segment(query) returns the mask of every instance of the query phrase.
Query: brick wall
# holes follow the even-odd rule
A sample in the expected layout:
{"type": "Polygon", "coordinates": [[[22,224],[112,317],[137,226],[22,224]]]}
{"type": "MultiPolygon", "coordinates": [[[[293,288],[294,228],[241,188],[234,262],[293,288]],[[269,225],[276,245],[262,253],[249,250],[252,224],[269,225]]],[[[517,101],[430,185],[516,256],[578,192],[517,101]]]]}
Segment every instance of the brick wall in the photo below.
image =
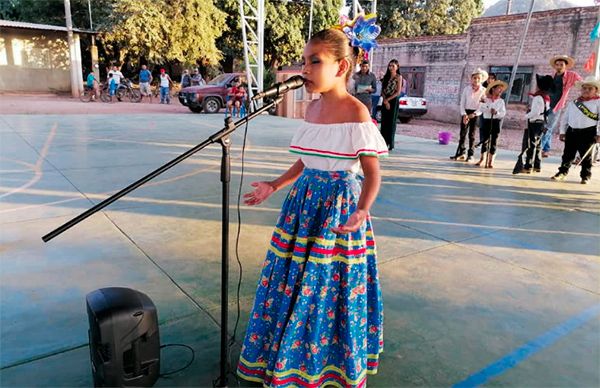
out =
{"type": "MultiPolygon", "coordinates": [[[[429,101],[427,118],[458,123],[458,107],[460,91],[467,85],[471,70],[477,67],[486,69],[490,66],[512,66],[516,58],[518,47],[526,20],[527,13],[506,16],[478,18],[474,19],[466,34],[460,35],[419,37],[410,39],[397,39],[381,40],[379,49],[375,50],[373,65],[374,70],[383,69],[392,58],[398,59],[402,66],[426,66],[424,97],[429,101]]],[[[575,71],[584,76],[588,74],[583,71],[583,66],[593,49],[588,36],[596,22],[599,7],[581,7],[533,13],[519,64],[523,66],[533,66],[535,73],[552,74],[553,70],[548,62],[550,57],[557,54],[567,54],[576,59],[575,71]]],[[[510,104],[505,126],[522,126],[523,116],[526,107],[522,104],[510,104]]],[[[576,91],[572,90],[570,96],[574,98],[576,91]]]]}

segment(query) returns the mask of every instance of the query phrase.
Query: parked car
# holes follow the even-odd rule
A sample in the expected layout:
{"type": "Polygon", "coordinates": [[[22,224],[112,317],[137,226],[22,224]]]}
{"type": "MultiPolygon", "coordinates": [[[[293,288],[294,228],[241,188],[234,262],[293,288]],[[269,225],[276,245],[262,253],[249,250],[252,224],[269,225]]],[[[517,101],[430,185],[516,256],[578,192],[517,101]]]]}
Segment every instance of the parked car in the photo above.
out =
{"type": "Polygon", "coordinates": [[[232,86],[233,81],[237,78],[244,82],[245,76],[240,73],[225,73],[216,77],[204,85],[190,86],[182,89],[178,95],[179,102],[183,105],[188,107],[192,112],[197,113],[203,111],[207,113],[215,113],[225,107],[228,89],[232,86]]]}
{"type": "MultiPolygon", "coordinates": [[[[419,97],[415,97],[401,96],[398,101],[398,112],[397,116],[398,120],[402,123],[408,123],[414,117],[418,117],[423,115],[427,113],[427,103],[425,98],[419,97]]],[[[377,109],[376,119],[379,123],[381,120],[381,108],[383,99],[380,97],[377,109]]]]}

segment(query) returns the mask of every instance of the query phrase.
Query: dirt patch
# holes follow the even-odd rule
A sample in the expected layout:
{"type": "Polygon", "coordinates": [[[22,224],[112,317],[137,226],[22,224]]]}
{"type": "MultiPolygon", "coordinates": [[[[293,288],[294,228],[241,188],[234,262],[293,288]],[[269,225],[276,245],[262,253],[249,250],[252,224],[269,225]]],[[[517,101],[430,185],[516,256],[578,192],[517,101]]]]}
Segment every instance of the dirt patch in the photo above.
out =
{"type": "MultiPolygon", "coordinates": [[[[85,103],[65,95],[43,94],[0,94],[0,114],[119,114],[194,114],[186,107],[180,104],[176,98],[172,99],[171,104],[160,104],[157,98],[151,103],[146,100],[140,103],[120,102],[105,103],[98,101],[85,103]]],[[[452,141],[457,142],[459,135],[459,125],[451,124],[430,120],[416,119],[407,124],[398,124],[397,133],[408,136],[437,140],[439,131],[446,131],[452,133],[452,141]]],[[[504,128],[501,132],[498,142],[498,148],[520,151],[523,131],[522,129],[508,129],[504,128]]],[[[561,155],[565,144],[558,140],[558,134],[553,140],[553,155],[561,155]]],[[[451,144],[447,147],[449,155],[455,152],[455,146],[451,144]]]]}

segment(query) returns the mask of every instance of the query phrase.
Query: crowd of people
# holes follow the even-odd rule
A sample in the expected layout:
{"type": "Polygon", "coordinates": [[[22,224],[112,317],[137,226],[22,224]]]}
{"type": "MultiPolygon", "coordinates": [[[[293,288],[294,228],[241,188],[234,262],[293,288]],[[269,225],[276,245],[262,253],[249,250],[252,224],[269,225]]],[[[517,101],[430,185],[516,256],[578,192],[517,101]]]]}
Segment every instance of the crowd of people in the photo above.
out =
{"type": "MultiPolygon", "coordinates": [[[[156,77],[157,81],[155,88],[159,93],[161,104],[170,104],[171,100],[171,89],[175,84],[171,77],[164,68],[160,68],[158,75],[154,77],[146,64],[142,64],[137,76],[139,81],[140,102],[146,98],[150,103],[155,95],[152,85],[156,77]]],[[[106,83],[102,86],[93,69],[87,73],[85,86],[93,92],[92,101],[99,99],[102,87],[106,88],[108,95],[112,97],[116,94],[118,89],[123,86],[123,82],[129,82],[122,73],[119,66],[115,65],[106,68],[106,83]]],[[[205,82],[198,68],[193,68],[191,75],[188,69],[184,69],[181,76],[181,80],[179,84],[180,88],[197,85],[204,85],[205,82]]],[[[96,63],[95,67],[97,70],[98,66],[96,63]]]]}
{"type": "MultiPolygon", "coordinates": [[[[524,117],[527,127],[523,135],[522,157],[526,160],[513,170],[515,174],[541,172],[542,159],[550,155],[553,133],[560,129],[559,139],[566,142],[560,170],[552,179],[563,180],[578,152],[581,166],[581,183],[586,184],[591,176],[592,156],[595,143],[600,141],[600,133],[597,128],[598,102],[598,85],[595,79],[582,80],[581,76],[572,70],[575,60],[568,55],[558,55],[551,58],[549,62],[554,69],[554,75],[536,76],[537,91],[532,94],[527,112],[524,117]],[[574,87],[581,88],[581,95],[574,101],[569,101],[569,92],[574,87]]],[[[481,146],[480,158],[474,165],[493,169],[503,119],[506,115],[506,104],[502,96],[508,89],[507,83],[496,79],[496,75],[477,67],[471,74],[469,83],[461,93],[459,110],[461,115],[459,141],[455,154],[451,156],[451,160],[469,162],[474,161],[475,148],[481,146]],[[476,135],[479,130],[479,138],[476,144],[476,135]]],[[[376,116],[378,100],[382,98],[380,131],[390,151],[394,148],[399,97],[405,93],[406,82],[401,75],[398,61],[394,59],[389,62],[385,76],[380,80],[369,70],[369,61],[363,61],[348,86],[349,91],[372,112],[372,117],[376,116]]]]}

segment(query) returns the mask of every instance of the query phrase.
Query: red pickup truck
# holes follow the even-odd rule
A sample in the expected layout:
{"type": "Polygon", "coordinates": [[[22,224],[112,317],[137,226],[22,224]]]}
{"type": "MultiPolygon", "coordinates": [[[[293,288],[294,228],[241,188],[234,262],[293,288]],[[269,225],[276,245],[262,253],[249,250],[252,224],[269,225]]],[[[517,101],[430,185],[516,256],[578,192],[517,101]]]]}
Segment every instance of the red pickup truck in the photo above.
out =
{"type": "Polygon", "coordinates": [[[179,92],[178,96],[179,102],[183,105],[188,107],[193,113],[199,113],[203,111],[207,113],[216,113],[221,109],[225,107],[228,90],[235,79],[240,79],[244,84],[245,76],[240,73],[225,73],[216,77],[204,85],[186,87],[179,92]]]}

